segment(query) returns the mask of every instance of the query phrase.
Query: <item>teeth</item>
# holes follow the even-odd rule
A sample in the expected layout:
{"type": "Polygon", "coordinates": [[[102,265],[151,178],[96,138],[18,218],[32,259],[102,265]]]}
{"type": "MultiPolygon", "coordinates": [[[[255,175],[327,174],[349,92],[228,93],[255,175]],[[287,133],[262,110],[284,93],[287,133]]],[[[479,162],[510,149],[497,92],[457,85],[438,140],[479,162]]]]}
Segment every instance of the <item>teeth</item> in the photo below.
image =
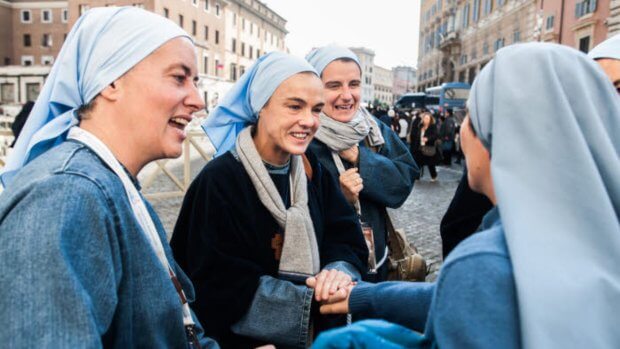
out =
{"type": "Polygon", "coordinates": [[[188,124],[188,121],[185,119],[179,117],[175,117],[170,120],[178,124],[185,126],[188,124]]]}
{"type": "Polygon", "coordinates": [[[291,135],[296,138],[301,140],[305,139],[308,135],[307,133],[292,133],[291,135]]]}
{"type": "Polygon", "coordinates": [[[344,110],[348,110],[352,107],[350,106],[336,106],[336,109],[344,110]]]}

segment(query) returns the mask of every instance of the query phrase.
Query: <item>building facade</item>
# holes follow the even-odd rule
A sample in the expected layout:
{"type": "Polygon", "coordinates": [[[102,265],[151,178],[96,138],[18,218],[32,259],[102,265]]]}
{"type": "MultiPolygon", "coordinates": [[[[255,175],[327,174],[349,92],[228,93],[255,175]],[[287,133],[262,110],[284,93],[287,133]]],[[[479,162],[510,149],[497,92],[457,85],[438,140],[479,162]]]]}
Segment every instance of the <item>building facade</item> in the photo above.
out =
{"type": "Polygon", "coordinates": [[[398,100],[399,97],[408,92],[414,91],[417,84],[416,73],[416,69],[412,67],[406,66],[398,66],[392,69],[393,75],[393,87],[392,89],[394,97],[394,101],[398,100]]]}
{"type": "Polygon", "coordinates": [[[374,51],[367,48],[361,47],[352,47],[349,49],[357,55],[361,65],[362,71],[362,99],[361,103],[368,105],[373,103],[374,97],[373,73],[374,67],[374,58],[375,54],[374,51]]]}
{"type": "Polygon", "coordinates": [[[494,56],[496,51],[505,46],[519,42],[536,41],[554,42],[572,47],[587,52],[605,39],[612,30],[620,30],[620,0],[559,0],[555,1],[535,0],[423,0],[421,6],[421,22],[418,70],[418,92],[445,82],[455,81],[472,83],[476,75],[494,56]]]}
{"type": "Polygon", "coordinates": [[[392,70],[388,69],[375,65],[373,71],[373,104],[377,104],[377,102],[383,104],[392,105],[394,101],[393,90],[392,92],[393,82],[393,75],[392,70]]]}

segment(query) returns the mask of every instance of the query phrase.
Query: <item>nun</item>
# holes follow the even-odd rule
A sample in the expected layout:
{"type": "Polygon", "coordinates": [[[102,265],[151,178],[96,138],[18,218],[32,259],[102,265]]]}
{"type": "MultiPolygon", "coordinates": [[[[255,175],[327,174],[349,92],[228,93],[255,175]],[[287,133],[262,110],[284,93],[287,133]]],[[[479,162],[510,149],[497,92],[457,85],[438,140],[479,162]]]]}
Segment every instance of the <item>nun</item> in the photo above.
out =
{"type": "Polygon", "coordinates": [[[616,35],[604,41],[598,45],[588,53],[588,56],[596,61],[606,73],[620,95],[620,34],[616,34],[616,35]]]}
{"type": "Polygon", "coordinates": [[[67,348],[87,347],[128,348],[134,347],[179,348],[217,347],[216,343],[203,336],[201,328],[188,306],[194,295],[191,283],[174,261],[163,226],[152,208],[140,194],[136,175],[145,164],[156,159],[178,157],[181,153],[185,125],[192,119],[192,114],[204,106],[195,84],[197,78],[196,57],[191,39],[180,27],[159,15],[132,7],[94,8],[80,17],[69,34],[27,121],[1,177],[5,190],[0,197],[0,309],[0,343],[11,348],[40,347],[67,348]]]}
{"type": "Polygon", "coordinates": [[[584,54],[566,46],[543,43],[510,45],[498,51],[496,56],[480,73],[474,82],[468,102],[469,111],[461,129],[462,144],[466,159],[469,185],[474,191],[484,194],[494,205],[485,216],[479,232],[467,238],[448,255],[435,284],[390,283],[381,285],[360,284],[352,287],[348,299],[340,300],[334,295],[332,303],[321,308],[324,313],[352,312],[396,322],[360,322],[349,328],[327,333],[316,341],[316,348],[355,348],[390,341],[395,348],[617,348],[620,344],[616,321],[620,310],[620,136],[620,99],[601,68],[584,54]],[[554,150],[558,145],[564,150],[559,154],[554,150]]]}
{"type": "Polygon", "coordinates": [[[326,170],[338,178],[341,189],[350,205],[355,208],[364,226],[369,245],[374,247],[364,276],[365,280],[379,282],[387,279],[388,270],[386,261],[388,256],[387,235],[387,208],[398,208],[405,202],[413,188],[414,182],[418,175],[418,168],[406,146],[392,130],[389,126],[373,117],[361,104],[362,70],[357,56],[347,48],[333,45],[315,49],[305,58],[317,71],[323,83],[325,98],[325,105],[320,115],[321,125],[310,147],[326,170]]]}
{"type": "Polygon", "coordinates": [[[171,242],[175,256],[195,285],[197,297],[192,306],[208,333],[224,347],[238,348],[255,346],[270,343],[285,347],[304,347],[310,344],[315,330],[323,327],[323,319],[318,314],[317,302],[321,302],[358,279],[367,259],[367,250],[355,213],[347,203],[334,179],[307,149],[319,125],[319,114],[324,105],[322,85],[314,69],[305,60],[283,53],[273,52],[261,57],[238,81],[205,121],[203,128],[217,149],[216,158],[207,164],[190,186],[183,203],[171,242]],[[312,277],[314,288],[306,287],[306,280],[312,277]]]}

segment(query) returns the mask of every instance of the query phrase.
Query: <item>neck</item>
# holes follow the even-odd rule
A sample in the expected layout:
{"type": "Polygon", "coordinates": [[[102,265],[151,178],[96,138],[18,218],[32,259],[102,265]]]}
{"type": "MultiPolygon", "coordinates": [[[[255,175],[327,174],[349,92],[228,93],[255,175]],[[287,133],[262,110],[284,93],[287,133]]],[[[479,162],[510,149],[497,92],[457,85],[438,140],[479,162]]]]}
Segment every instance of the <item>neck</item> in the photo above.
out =
{"type": "Polygon", "coordinates": [[[137,153],[131,149],[135,149],[126,143],[129,138],[124,138],[122,131],[114,129],[109,126],[103,127],[93,120],[95,118],[89,118],[82,121],[79,126],[83,129],[91,133],[107,146],[114,156],[129,172],[132,176],[136,177],[140,170],[145,166],[148,161],[141,160],[137,153]]]}
{"type": "Polygon", "coordinates": [[[260,156],[263,161],[276,166],[281,166],[285,165],[289,161],[291,154],[283,151],[279,149],[271,142],[257,134],[253,136],[253,141],[260,156]]]}

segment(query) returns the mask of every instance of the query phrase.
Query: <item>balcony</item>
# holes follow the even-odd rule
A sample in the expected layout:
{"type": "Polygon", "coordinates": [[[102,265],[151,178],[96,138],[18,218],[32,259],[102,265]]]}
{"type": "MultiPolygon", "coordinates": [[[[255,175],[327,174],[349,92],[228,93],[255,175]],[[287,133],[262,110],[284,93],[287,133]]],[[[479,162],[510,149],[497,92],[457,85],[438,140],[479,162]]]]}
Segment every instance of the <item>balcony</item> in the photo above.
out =
{"type": "Polygon", "coordinates": [[[452,55],[456,55],[460,54],[461,42],[458,32],[454,31],[450,31],[444,35],[442,35],[439,44],[439,48],[443,51],[447,52],[447,53],[452,55]]]}

